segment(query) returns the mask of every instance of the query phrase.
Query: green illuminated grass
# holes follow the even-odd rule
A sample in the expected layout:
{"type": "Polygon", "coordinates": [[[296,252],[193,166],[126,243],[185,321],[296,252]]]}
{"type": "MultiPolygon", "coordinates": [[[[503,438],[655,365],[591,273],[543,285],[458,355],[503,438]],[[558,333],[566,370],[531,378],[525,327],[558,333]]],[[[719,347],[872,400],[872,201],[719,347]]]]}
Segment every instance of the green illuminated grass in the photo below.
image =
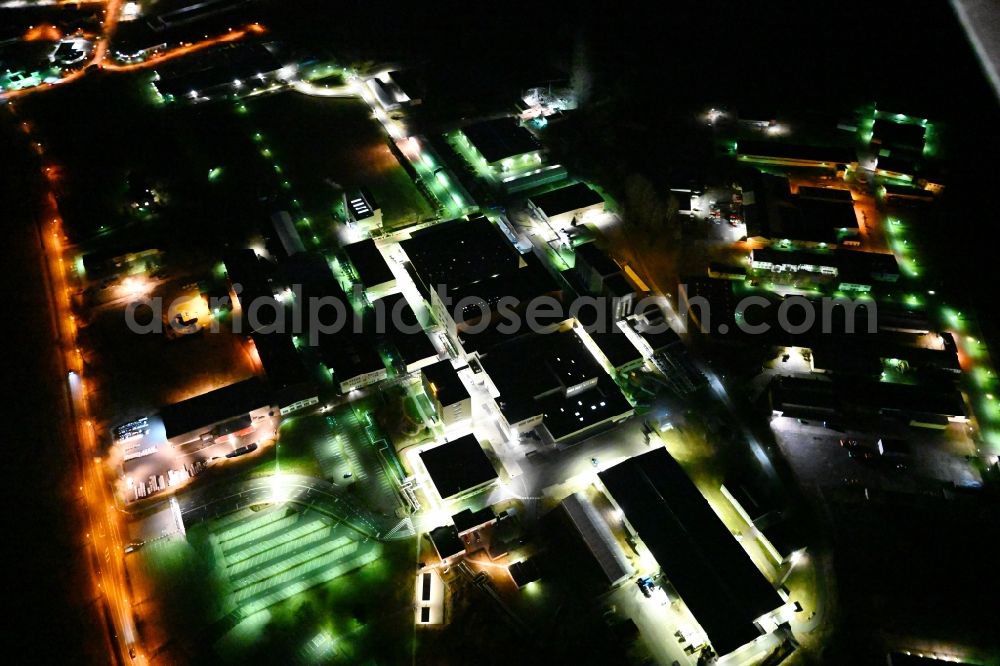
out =
{"type": "Polygon", "coordinates": [[[291,554],[300,547],[311,546],[317,542],[327,539],[331,536],[327,527],[317,521],[312,528],[288,540],[279,543],[264,551],[259,552],[236,562],[228,562],[227,572],[232,576],[242,575],[271,560],[283,558],[291,554]]]}
{"type": "Polygon", "coordinates": [[[281,586],[244,605],[241,611],[255,611],[232,628],[215,646],[216,655],[223,663],[357,663],[393,664],[410,662],[413,646],[412,610],[414,545],[412,540],[387,544],[362,543],[353,557],[284,582],[281,586]]]}

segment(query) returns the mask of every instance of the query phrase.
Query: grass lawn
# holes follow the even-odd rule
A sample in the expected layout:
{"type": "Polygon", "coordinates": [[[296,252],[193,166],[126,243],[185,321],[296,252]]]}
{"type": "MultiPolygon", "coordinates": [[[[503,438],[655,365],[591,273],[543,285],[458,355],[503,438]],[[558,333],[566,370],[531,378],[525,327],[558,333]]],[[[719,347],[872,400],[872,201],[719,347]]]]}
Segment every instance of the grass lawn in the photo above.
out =
{"type": "Polygon", "coordinates": [[[177,536],[148,543],[130,557],[129,565],[134,584],[140,629],[150,653],[166,661],[228,663],[401,663],[411,654],[413,630],[414,543],[412,539],[383,543],[362,539],[356,532],[318,513],[290,505],[243,510],[190,527],[185,537],[177,536]]]}
{"type": "Polygon", "coordinates": [[[412,600],[414,592],[414,546],[411,539],[381,545],[381,556],[368,564],[271,607],[267,612],[248,619],[236,626],[215,645],[215,657],[225,663],[408,663],[412,648],[413,626],[412,600]]]}
{"type": "Polygon", "coordinates": [[[246,102],[248,123],[261,135],[271,153],[270,159],[281,168],[283,176],[289,181],[291,194],[300,198],[307,216],[327,222],[332,219],[332,211],[340,201],[340,188],[367,187],[381,206],[385,227],[392,227],[433,216],[433,211],[388,147],[385,134],[363,101],[351,99],[314,98],[295,93],[286,93],[246,102]]]}

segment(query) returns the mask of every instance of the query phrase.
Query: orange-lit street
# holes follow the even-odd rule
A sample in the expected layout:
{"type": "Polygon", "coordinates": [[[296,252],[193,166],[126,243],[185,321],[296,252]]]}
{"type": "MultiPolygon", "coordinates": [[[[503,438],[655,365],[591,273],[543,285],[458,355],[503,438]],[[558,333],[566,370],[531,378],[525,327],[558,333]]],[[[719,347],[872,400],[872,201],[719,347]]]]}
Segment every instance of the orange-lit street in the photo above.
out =
{"type": "Polygon", "coordinates": [[[124,517],[110,491],[106,470],[98,453],[98,442],[89,407],[87,381],[77,335],[77,324],[71,310],[71,291],[67,278],[63,229],[55,196],[50,191],[42,205],[39,226],[44,243],[48,280],[55,310],[53,314],[63,357],[62,362],[71,412],[83,463],[81,489],[87,505],[86,537],[92,547],[92,572],[95,586],[106,601],[114,627],[115,648],[122,662],[146,663],[138,639],[126,581],[124,562],[124,517]]]}
{"type": "Polygon", "coordinates": [[[1000,149],[1000,45],[993,63],[964,1],[868,3],[672,3],[668,22],[647,7],[614,6],[598,13],[504,3],[425,3],[405,13],[375,3],[308,0],[0,0],[0,189],[8,281],[4,360],[8,571],[4,648],[13,665],[494,664],[1000,666],[1000,628],[987,612],[1000,596],[990,535],[1000,532],[1000,337],[991,267],[992,158],[1000,149]]]}
{"type": "MultiPolygon", "coordinates": [[[[0,93],[0,103],[67,84],[82,78],[93,67],[110,71],[132,71],[150,68],[206,49],[216,45],[235,42],[249,36],[265,34],[267,28],[255,22],[238,29],[231,28],[226,33],[166,50],[140,62],[121,64],[113,62],[108,56],[108,49],[118,23],[122,0],[107,0],[102,27],[102,33],[98,39],[90,59],[85,65],[62,76],[56,81],[43,83],[37,86],[7,91],[0,93]]],[[[40,26],[26,34],[24,40],[57,39],[59,32],[50,26],[40,26]]]]}
{"type": "Polygon", "coordinates": [[[145,61],[127,64],[116,64],[105,61],[101,66],[104,70],[113,71],[131,71],[149,68],[205,49],[216,45],[238,41],[250,35],[263,33],[265,29],[258,24],[252,24],[238,30],[233,30],[222,35],[179,47],[157,54],[145,61]]]}
{"type": "Polygon", "coordinates": [[[106,56],[108,47],[113,36],[118,23],[119,14],[121,7],[121,0],[108,0],[104,12],[104,18],[102,23],[103,31],[101,38],[98,42],[93,55],[92,64],[102,64],[106,56]]]}

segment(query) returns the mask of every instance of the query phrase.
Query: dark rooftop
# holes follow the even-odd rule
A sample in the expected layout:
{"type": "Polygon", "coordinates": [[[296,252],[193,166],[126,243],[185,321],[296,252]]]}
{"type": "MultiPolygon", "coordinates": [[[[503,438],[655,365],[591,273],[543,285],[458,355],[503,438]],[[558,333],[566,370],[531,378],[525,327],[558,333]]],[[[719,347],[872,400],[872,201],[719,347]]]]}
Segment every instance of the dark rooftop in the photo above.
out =
{"type": "Polygon", "coordinates": [[[853,202],[853,197],[850,190],[846,189],[819,187],[801,186],[797,189],[799,198],[804,198],[844,202],[853,202]]]}
{"type": "Polygon", "coordinates": [[[804,160],[825,162],[831,165],[849,163],[855,161],[856,157],[852,149],[834,146],[818,146],[762,141],[740,140],[737,145],[738,154],[742,156],[767,157],[783,159],[804,160]]]}
{"type": "Polygon", "coordinates": [[[912,160],[894,156],[879,156],[877,159],[876,170],[902,174],[905,175],[914,175],[917,171],[917,164],[912,160]]]}
{"type": "Polygon", "coordinates": [[[533,335],[498,346],[482,359],[483,367],[500,393],[498,401],[501,410],[510,422],[518,422],[528,415],[541,413],[542,409],[537,401],[550,394],[563,392],[567,388],[576,386],[590,379],[605,375],[604,371],[585,347],[579,337],[573,332],[533,335]],[[525,372],[524,368],[532,368],[532,372],[525,372]]]}
{"type": "Polygon", "coordinates": [[[475,299],[461,311],[455,314],[456,323],[480,319],[484,307],[495,308],[503,297],[512,297],[511,307],[517,309],[518,305],[543,294],[557,294],[560,288],[545,268],[540,259],[535,254],[527,254],[522,257],[517,267],[495,274],[465,285],[450,286],[449,294],[455,304],[466,298],[475,299]]]}
{"type": "Polygon", "coordinates": [[[250,378],[162,408],[159,413],[163,421],[168,439],[225,420],[246,415],[251,411],[269,405],[270,401],[263,384],[255,378],[250,378]]]}
{"type": "Polygon", "coordinates": [[[595,191],[582,182],[571,185],[530,197],[530,201],[549,217],[551,217],[597,204],[603,203],[603,198],[595,191]]]}
{"type": "Polygon", "coordinates": [[[456,528],[452,525],[447,525],[436,528],[430,531],[429,536],[438,554],[442,560],[465,551],[464,545],[458,535],[456,528]]]}
{"type": "Polygon", "coordinates": [[[263,368],[272,389],[280,389],[308,382],[309,377],[301,360],[290,335],[281,333],[275,333],[265,334],[255,333],[251,336],[257,351],[263,368]]]}
{"type": "Polygon", "coordinates": [[[919,153],[923,150],[926,130],[922,125],[910,123],[899,123],[883,119],[876,119],[873,128],[873,142],[886,147],[919,153]]]}
{"type": "Polygon", "coordinates": [[[376,321],[375,328],[376,332],[384,330],[388,340],[407,364],[418,362],[424,359],[437,356],[437,351],[427,334],[423,330],[415,314],[403,295],[398,293],[389,295],[375,301],[372,306],[383,307],[384,324],[379,328],[376,321]]]}
{"type": "Polygon", "coordinates": [[[461,130],[488,163],[493,163],[539,149],[540,145],[533,135],[519,124],[513,116],[479,122],[465,127],[461,130]]]}
{"type": "Polygon", "coordinates": [[[842,229],[853,233],[859,226],[853,205],[849,202],[805,197],[793,197],[789,200],[777,201],[768,209],[759,231],[755,231],[752,235],[763,235],[770,238],[829,243],[837,243],[842,229]]]}
{"type": "Polygon", "coordinates": [[[331,334],[319,335],[319,347],[324,364],[331,369],[337,382],[343,382],[371,372],[376,372],[385,368],[382,358],[372,346],[370,338],[364,332],[358,333],[347,329],[331,334]]]}
{"type": "Polygon", "coordinates": [[[623,274],[617,273],[606,278],[604,282],[604,290],[607,295],[616,298],[624,298],[637,292],[636,288],[632,284],[623,274]]]}
{"type": "Polygon", "coordinates": [[[519,256],[499,230],[485,218],[470,221],[460,220],[438,225],[413,234],[411,238],[400,243],[427,289],[432,291],[436,285],[446,285],[451,290],[515,269],[519,264],[519,256]]]}
{"type": "Polygon", "coordinates": [[[568,396],[559,393],[548,396],[538,401],[543,413],[543,424],[554,440],[560,441],[583,432],[605,421],[631,413],[632,407],[615,382],[607,374],[599,377],[596,387],[568,396]]]}
{"type": "Polygon", "coordinates": [[[263,270],[263,262],[252,249],[242,249],[228,252],[223,255],[223,261],[229,280],[234,287],[239,286],[237,297],[245,312],[249,306],[255,299],[273,297],[271,287],[263,270]]]}
{"type": "Polygon", "coordinates": [[[598,423],[629,412],[631,406],[616,385],[586,348],[578,335],[570,330],[558,333],[533,335],[498,346],[482,359],[483,367],[500,393],[496,403],[508,422],[515,423],[542,413],[545,426],[554,439],[559,440],[585,430],[598,423]],[[584,390],[572,391],[593,381],[597,382],[584,390]],[[524,372],[525,367],[534,368],[531,372],[524,372]]]}
{"type": "Polygon", "coordinates": [[[636,361],[642,358],[642,354],[623,331],[616,326],[612,332],[594,332],[589,334],[591,338],[613,367],[617,368],[636,361]]]}
{"type": "Polygon", "coordinates": [[[449,498],[498,478],[498,474],[475,436],[470,434],[421,452],[419,455],[441,497],[445,499],[449,498]]]}
{"type": "Polygon", "coordinates": [[[450,359],[445,359],[425,367],[421,371],[424,377],[432,384],[436,399],[445,407],[470,397],[466,388],[453,367],[450,359]]]}
{"type": "Polygon", "coordinates": [[[534,559],[530,558],[510,565],[509,572],[515,583],[519,588],[541,579],[541,573],[534,559]]]}
{"type": "Polygon", "coordinates": [[[756,619],[782,605],[780,598],[677,462],[662,448],[635,457],[599,473],[599,477],[708,636],[716,651],[723,656],[757,637],[761,634],[754,623],[756,619]]]}
{"type": "Polygon", "coordinates": [[[392,281],[396,278],[373,240],[369,238],[362,241],[346,245],[343,249],[364,287],[368,288],[392,281]]]}
{"type": "Polygon", "coordinates": [[[496,520],[496,516],[491,508],[488,506],[475,512],[467,508],[452,516],[452,520],[458,533],[460,534],[484,524],[488,522],[496,520]]]}
{"type": "Polygon", "coordinates": [[[577,262],[583,261],[591,268],[603,277],[614,275],[621,272],[621,267],[603,250],[597,247],[595,243],[591,242],[577,246],[574,250],[576,254],[577,262]]]}
{"type": "Polygon", "coordinates": [[[806,411],[843,413],[848,408],[863,410],[884,410],[912,415],[932,415],[952,417],[965,416],[965,411],[961,394],[953,385],[923,386],[864,380],[843,380],[835,382],[801,378],[779,377],[771,383],[771,400],[774,408],[792,415],[806,411]]]}

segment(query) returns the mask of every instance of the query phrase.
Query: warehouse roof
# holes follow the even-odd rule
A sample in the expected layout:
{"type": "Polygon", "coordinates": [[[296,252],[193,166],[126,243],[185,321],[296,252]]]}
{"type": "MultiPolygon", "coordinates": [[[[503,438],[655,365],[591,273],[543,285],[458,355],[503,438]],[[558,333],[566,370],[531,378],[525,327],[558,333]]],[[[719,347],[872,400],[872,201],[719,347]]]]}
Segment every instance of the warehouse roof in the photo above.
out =
{"type": "Polygon", "coordinates": [[[467,508],[452,516],[452,520],[459,535],[488,523],[496,521],[496,516],[491,507],[488,506],[474,512],[467,508]]]}
{"type": "Polygon", "coordinates": [[[470,394],[461,380],[449,359],[445,359],[423,368],[421,372],[426,380],[431,383],[436,398],[442,405],[447,406],[469,398],[470,394]]]}
{"type": "Polygon", "coordinates": [[[583,183],[576,183],[571,185],[530,197],[532,204],[543,211],[547,217],[551,217],[588,207],[605,202],[599,194],[583,183]]]}
{"type": "Polygon", "coordinates": [[[270,401],[263,384],[255,378],[250,378],[162,408],[160,414],[163,421],[168,439],[183,434],[233,418],[243,416],[254,410],[269,405],[270,401]]]}
{"type": "Polygon", "coordinates": [[[599,473],[599,477],[708,636],[719,655],[725,655],[759,636],[755,620],[783,605],[780,598],[677,462],[665,449],[658,449],[625,461],[599,473]]]}
{"type": "Polygon", "coordinates": [[[465,127],[461,130],[488,163],[494,163],[507,158],[538,150],[540,146],[535,137],[512,117],[505,117],[479,122],[465,127]]]}
{"type": "Polygon", "coordinates": [[[394,274],[373,240],[369,238],[362,241],[346,245],[343,249],[364,287],[369,288],[395,280],[394,274]]]}
{"type": "Polygon", "coordinates": [[[433,448],[422,451],[419,455],[441,497],[446,499],[477,487],[498,478],[498,474],[475,436],[470,434],[433,448]]]}
{"type": "Polygon", "coordinates": [[[604,251],[597,247],[595,243],[591,242],[577,246],[574,250],[576,254],[577,262],[583,261],[591,268],[603,277],[614,275],[621,272],[621,267],[604,251]]]}
{"type": "Polygon", "coordinates": [[[856,157],[851,149],[833,146],[819,146],[772,142],[768,141],[748,141],[740,140],[737,145],[738,155],[747,156],[822,162],[832,165],[849,163],[855,161],[856,157]]]}
{"type": "Polygon", "coordinates": [[[376,317],[375,332],[380,335],[384,333],[407,365],[437,356],[437,351],[411,308],[402,294],[396,293],[377,300],[372,305],[382,307],[383,322],[380,326],[376,317]]]}
{"type": "Polygon", "coordinates": [[[909,123],[900,123],[883,119],[877,119],[873,127],[873,141],[889,147],[919,152],[923,149],[926,133],[926,128],[919,124],[909,123]]]}
{"type": "Polygon", "coordinates": [[[609,527],[586,498],[579,492],[569,496],[562,502],[561,506],[603,571],[609,583],[614,584],[632,573],[632,568],[626,560],[609,527]]]}
{"type": "Polygon", "coordinates": [[[451,290],[517,268],[519,261],[518,254],[498,229],[484,217],[473,220],[459,220],[434,226],[416,233],[400,243],[425,287],[432,291],[436,285],[447,285],[451,290]]]}

